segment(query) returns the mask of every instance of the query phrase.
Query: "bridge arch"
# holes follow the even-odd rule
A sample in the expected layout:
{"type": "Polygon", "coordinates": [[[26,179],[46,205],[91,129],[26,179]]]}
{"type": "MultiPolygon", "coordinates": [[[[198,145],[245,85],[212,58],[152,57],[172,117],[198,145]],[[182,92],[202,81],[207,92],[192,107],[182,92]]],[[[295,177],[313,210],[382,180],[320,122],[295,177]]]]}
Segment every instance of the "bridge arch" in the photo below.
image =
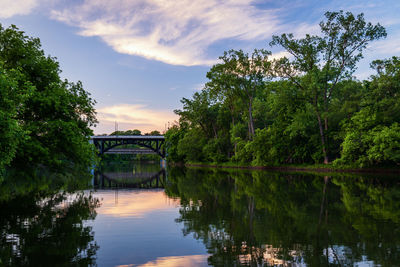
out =
{"type": "Polygon", "coordinates": [[[165,140],[164,136],[92,136],[90,139],[98,150],[98,154],[101,156],[106,152],[115,147],[119,146],[133,144],[131,145],[136,145],[150,149],[157,153],[160,157],[165,158],[166,154],[165,149],[165,140]]]}

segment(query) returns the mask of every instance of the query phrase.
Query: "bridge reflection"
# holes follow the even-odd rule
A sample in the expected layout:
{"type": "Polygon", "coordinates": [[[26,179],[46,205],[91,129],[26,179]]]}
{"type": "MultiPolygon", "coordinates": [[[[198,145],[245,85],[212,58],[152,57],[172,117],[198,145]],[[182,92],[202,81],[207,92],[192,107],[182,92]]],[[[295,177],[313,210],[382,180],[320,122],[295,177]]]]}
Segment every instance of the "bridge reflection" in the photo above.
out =
{"type": "Polygon", "coordinates": [[[94,177],[93,184],[95,188],[102,188],[100,189],[109,188],[164,188],[167,178],[165,169],[162,169],[157,172],[142,172],[138,173],[130,172],[97,172],[94,177]]]}

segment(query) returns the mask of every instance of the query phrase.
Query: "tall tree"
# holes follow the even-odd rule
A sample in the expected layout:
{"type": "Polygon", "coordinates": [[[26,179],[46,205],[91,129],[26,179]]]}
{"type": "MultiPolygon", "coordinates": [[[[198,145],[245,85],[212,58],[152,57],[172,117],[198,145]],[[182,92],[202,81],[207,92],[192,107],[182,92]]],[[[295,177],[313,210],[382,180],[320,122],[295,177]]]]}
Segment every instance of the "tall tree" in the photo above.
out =
{"type": "Polygon", "coordinates": [[[371,41],[386,37],[386,31],[379,23],[375,25],[365,22],[364,15],[360,14],[356,16],[349,12],[338,11],[340,12],[325,12],[326,21],[320,22],[322,36],[312,36],[307,34],[305,38],[295,39],[293,34],[283,34],[280,36],[274,36],[270,44],[281,46],[292,55],[291,59],[285,57],[275,61],[274,68],[276,75],[289,79],[292,82],[302,91],[305,98],[312,104],[318,123],[320,135],[323,158],[326,165],[329,161],[329,156],[328,141],[327,135],[329,130],[328,115],[330,111],[331,99],[339,82],[351,78],[351,74],[355,71],[357,62],[363,57],[362,52],[371,41]]]}
{"type": "Polygon", "coordinates": [[[268,74],[270,69],[271,63],[268,59],[268,57],[271,53],[269,51],[261,49],[255,49],[250,56],[241,50],[231,50],[224,53],[224,55],[219,58],[222,62],[214,66],[207,75],[211,81],[207,84],[216,91],[216,95],[222,95],[226,100],[230,102],[230,109],[233,110],[234,98],[241,97],[246,106],[248,117],[248,127],[249,139],[253,139],[255,131],[253,113],[253,104],[257,90],[264,87],[264,82],[269,78],[268,74]]]}

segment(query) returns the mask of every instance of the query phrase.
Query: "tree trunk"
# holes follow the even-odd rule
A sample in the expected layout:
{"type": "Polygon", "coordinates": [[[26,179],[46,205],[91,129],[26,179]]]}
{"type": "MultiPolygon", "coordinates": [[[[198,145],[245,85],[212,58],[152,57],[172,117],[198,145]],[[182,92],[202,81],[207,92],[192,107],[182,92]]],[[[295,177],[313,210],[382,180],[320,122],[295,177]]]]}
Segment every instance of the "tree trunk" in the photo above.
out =
{"type": "Polygon", "coordinates": [[[253,118],[252,113],[252,98],[250,98],[249,101],[249,139],[252,140],[255,134],[253,118]]]}
{"type": "Polygon", "coordinates": [[[323,125],[322,124],[321,117],[318,111],[317,110],[317,115],[319,127],[321,140],[322,149],[324,158],[324,164],[328,164],[329,163],[328,154],[327,156],[326,141],[324,131],[323,125]]]}
{"type": "Polygon", "coordinates": [[[218,139],[218,136],[215,125],[214,124],[213,122],[212,125],[212,126],[214,134],[214,138],[217,139],[218,139]]]}
{"type": "MultiPolygon", "coordinates": [[[[235,138],[234,145],[234,155],[236,155],[237,149],[237,143],[235,138]]],[[[235,124],[235,122],[233,112],[232,113],[232,128],[234,128],[235,124]]]]}

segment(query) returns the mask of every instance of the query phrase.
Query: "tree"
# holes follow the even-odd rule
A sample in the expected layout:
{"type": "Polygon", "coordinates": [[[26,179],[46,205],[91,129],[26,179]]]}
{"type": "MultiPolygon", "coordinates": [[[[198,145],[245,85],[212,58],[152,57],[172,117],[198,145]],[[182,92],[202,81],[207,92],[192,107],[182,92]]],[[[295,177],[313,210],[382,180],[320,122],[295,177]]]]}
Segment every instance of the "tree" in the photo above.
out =
{"type": "Polygon", "coordinates": [[[180,101],[183,105],[183,110],[175,110],[174,112],[179,115],[182,122],[187,122],[192,128],[196,127],[200,127],[203,132],[207,137],[212,138],[212,137],[217,138],[218,136],[217,119],[219,107],[219,104],[214,101],[210,96],[209,92],[205,90],[201,90],[203,91],[194,93],[192,100],[184,98],[180,101]]]}
{"type": "Polygon", "coordinates": [[[17,121],[16,127],[26,134],[26,138],[20,138],[16,136],[20,141],[16,149],[15,157],[12,161],[12,166],[29,166],[34,167],[38,165],[47,166],[55,170],[61,171],[65,167],[81,166],[86,168],[92,164],[93,154],[92,147],[89,143],[89,138],[93,133],[90,127],[95,125],[96,121],[94,106],[95,102],[84,89],[81,82],[73,83],[61,79],[59,65],[55,58],[45,55],[38,38],[32,38],[27,36],[15,26],[4,29],[0,24],[0,60],[2,64],[2,73],[18,73],[18,79],[13,80],[3,75],[2,79],[6,79],[11,85],[10,89],[13,95],[23,94],[29,88],[30,93],[19,99],[13,100],[16,107],[15,116],[10,116],[17,121]]]}
{"type": "Polygon", "coordinates": [[[0,61],[0,176],[1,174],[1,170],[13,160],[20,141],[26,139],[27,133],[23,128],[18,121],[17,116],[18,112],[23,106],[28,96],[33,92],[34,88],[28,83],[23,86],[18,85],[19,81],[17,80],[21,79],[21,72],[14,70],[8,71],[3,68],[4,63],[0,61]]]}
{"type": "Polygon", "coordinates": [[[332,96],[337,88],[337,84],[345,79],[349,79],[356,68],[356,63],[363,57],[362,52],[371,41],[386,37],[386,31],[379,23],[375,25],[365,22],[363,13],[355,17],[352,13],[340,11],[341,12],[325,12],[326,22],[322,21],[320,25],[322,36],[312,36],[307,34],[305,38],[295,39],[292,34],[283,34],[280,36],[274,36],[270,46],[279,45],[286,49],[294,59],[289,59],[285,57],[274,62],[274,69],[277,76],[289,79],[293,83],[303,92],[303,95],[313,107],[318,124],[320,134],[321,146],[325,164],[329,163],[329,152],[327,135],[329,131],[328,117],[332,100],[332,96]]]}
{"type": "Polygon", "coordinates": [[[135,130],[120,131],[116,131],[110,134],[111,135],[141,135],[141,131],[137,129],[133,129],[135,130]]]}
{"type": "Polygon", "coordinates": [[[145,134],[147,135],[158,136],[162,135],[158,130],[155,130],[151,131],[152,132],[145,134]]]}
{"type": "Polygon", "coordinates": [[[254,137],[255,131],[253,113],[253,102],[257,91],[264,87],[264,82],[269,78],[268,74],[270,69],[271,63],[268,59],[268,55],[272,54],[268,51],[262,49],[258,50],[256,48],[250,56],[241,50],[230,50],[218,59],[222,60],[222,63],[217,64],[208,72],[207,76],[211,81],[206,85],[212,88],[214,93],[227,101],[232,113],[234,112],[234,106],[235,98],[241,98],[246,106],[248,118],[248,127],[249,137],[250,141],[254,137]]]}
{"type": "Polygon", "coordinates": [[[340,158],[335,163],[345,164],[354,163],[360,167],[368,166],[376,164],[399,164],[400,160],[400,60],[397,56],[387,60],[380,60],[374,61],[370,66],[377,70],[377,75],[373,75],[370,81],[365,81],[366,92],[363,96],[360,106],[360,110],[344,125],[344,140],[342,144],[342,153],[340,158]]]}

